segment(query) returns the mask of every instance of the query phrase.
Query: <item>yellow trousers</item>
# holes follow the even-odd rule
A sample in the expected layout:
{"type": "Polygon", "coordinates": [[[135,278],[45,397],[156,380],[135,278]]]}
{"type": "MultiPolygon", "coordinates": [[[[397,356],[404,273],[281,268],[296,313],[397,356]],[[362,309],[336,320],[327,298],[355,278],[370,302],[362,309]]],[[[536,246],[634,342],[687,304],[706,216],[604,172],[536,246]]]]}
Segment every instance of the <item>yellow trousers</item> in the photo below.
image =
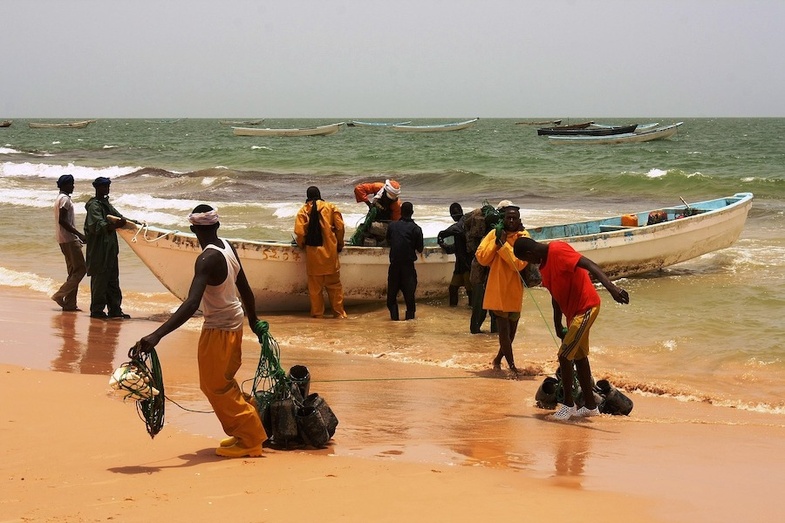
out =
{"type": "Polygon", "coordinates": [[[311,317],[321,317],[324,313],[325,305],[323,291],[326,289],[330,303],[337,317],[347,317],[343,304],[344,296],[342,286],[340,279],[340,272],[326,275],[308,275],[308,288],[311,306],[311,317]]]}
{"type": "Polygon", "coordinates": [[[267,438],[257,411],[242,395],[240,388],[234,377],[241,364],[242,329],[235,331],[230,331],[215,329],[202,329],[198,349],[198,361],[200,388],[210,403],[226,434],[237,438],[243,447],[257,447],[267,438]]]}

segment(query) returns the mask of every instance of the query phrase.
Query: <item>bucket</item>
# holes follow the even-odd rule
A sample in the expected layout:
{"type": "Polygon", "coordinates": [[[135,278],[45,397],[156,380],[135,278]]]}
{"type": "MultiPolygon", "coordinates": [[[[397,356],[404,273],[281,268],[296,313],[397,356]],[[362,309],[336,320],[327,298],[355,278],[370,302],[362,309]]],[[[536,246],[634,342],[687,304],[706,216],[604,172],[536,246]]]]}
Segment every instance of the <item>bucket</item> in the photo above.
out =
{"type": "Polygon", "coordinates": [[[621,216],[621,226],[636,227],[638,226],[638,218],[636,214],[627,214],[621,216]]]}
{"type": "Polygon", "coordinates": [[[605,414],[620,415],[629,415],[633,408],[633,404],[632,400],[610,384],[607,380],[599,380],[596,384],[595,391],[601,396],[602,400],[598,405],[600,412],[605,414]]]}
{"type": "Polygon", "coordinates": [[[295,405],[293,399],[289,398],[281,400],[273,400],[270,404],[270,423],[272,430],[272,438],[278,444],[286,445],[288,441],[298,437],[298,432],[295,414],[295,405]]]}
{"type": "Polygon", "coordinates": [[[300,399],[301,400],[308,397],[310,386],[310,375],[309,370],[306,366],[300,365],[295,365],[290,368],[289,375],[289,379],[292,384],[296,386],[299,391],[300,399]]]}

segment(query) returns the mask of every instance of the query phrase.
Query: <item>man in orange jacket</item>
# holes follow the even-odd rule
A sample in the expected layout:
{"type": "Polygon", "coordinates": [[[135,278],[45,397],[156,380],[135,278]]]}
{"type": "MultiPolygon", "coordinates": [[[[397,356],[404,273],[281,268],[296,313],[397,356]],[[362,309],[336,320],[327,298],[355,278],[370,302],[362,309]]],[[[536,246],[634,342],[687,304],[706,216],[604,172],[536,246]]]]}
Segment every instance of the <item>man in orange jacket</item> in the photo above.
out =
{"type": "Polygon", "coordinates": [[[519,207],[504,201],[504,206],[498,209],[503,215],[503,229],[493,229],[484,237],[475,254],[478,262],[482,265],[490,268],[486,284],[482,308],[492,311],[496,318],[499,338],[499,350],[492,362],[494,369],[500,369],[502,357],[506,360],[512,373],[518,374],[514,361],[512,346],[516,333],[522,307],[523,291],[523,284],[520,272],[525,268],[527,263],[515,257],[512,247],[517,239],[531,236],[524,230],[520,217],[519,207]]]}

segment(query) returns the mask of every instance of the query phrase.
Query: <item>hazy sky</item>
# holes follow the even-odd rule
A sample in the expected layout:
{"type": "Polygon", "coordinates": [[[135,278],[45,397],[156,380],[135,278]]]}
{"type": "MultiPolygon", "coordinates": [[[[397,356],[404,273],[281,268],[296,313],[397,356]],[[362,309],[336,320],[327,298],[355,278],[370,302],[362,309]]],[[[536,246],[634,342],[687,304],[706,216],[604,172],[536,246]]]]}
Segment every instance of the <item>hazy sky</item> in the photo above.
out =
{"type": "Polygon", "coordinates": [[[0,0],[0,118],[177,117],[357,118],[586,117],[652,116],[657,117],[785,117],[785,0],[335,0],[0,0]]]}

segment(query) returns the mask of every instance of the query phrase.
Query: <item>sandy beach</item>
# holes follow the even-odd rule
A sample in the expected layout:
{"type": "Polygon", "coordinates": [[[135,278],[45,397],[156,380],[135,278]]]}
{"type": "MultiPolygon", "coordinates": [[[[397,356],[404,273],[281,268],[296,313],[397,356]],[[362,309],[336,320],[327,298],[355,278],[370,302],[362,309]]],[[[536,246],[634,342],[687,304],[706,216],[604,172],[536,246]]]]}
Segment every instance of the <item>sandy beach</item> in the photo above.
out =
{"type": "MultiPolygon", "coordinates": [[[[162,518],[174,521],[280,521],[296,519],[319,521],[465,521],[513,517],[531,521],[595,518],[608,522],[654,522],[783,521],[785,509],[776,502],[785,463],[785,426],[782,416],[631,394],[636,406],[630,417],[603,416],[582,422],[558,423],[547,419],[548,412],[535,407],[533,397],[542,377],[534,376],[515,381],[484,373],[392,362],[383,358],[290,348],[281,356],[284,367],[302,363],[311,369],[311,389],[326,398],[340,420],[336,436],[327,450],[268,451],[260,458],[230,460],[215,456],[214,449],[223,434],[213,414],[187,412],[167,402],[167,425],[151,440],[133,405],[109,395],[108,375],[125,357],[128,348],[157,324],[145,318],[113,323],[90,319],[87,314],[62,313],[45,296],[25,290],[1,288],[0,313],[2,324],[0,368],[0,431],[2,435],[0,521],[144,521],[162,518]]],[[[169,396],[187,408],[209,410],[196,385],[195,350],[199,319],[167,337],[158,349],[169,396]]],[[[248,329],[240,381],[252,377],[258,358],[258,345],[248,329]]],[[[280,322],[268,317],[276,339],[295,337],[303,324],[280,322]]]]}

